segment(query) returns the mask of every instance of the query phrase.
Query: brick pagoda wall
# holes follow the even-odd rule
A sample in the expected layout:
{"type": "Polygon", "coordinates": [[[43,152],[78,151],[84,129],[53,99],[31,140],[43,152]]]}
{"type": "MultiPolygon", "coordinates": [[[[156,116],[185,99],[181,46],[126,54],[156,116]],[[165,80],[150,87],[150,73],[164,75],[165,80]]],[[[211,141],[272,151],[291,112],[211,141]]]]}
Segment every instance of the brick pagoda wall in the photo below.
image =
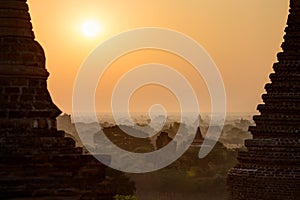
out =
{"type": "Polygon", "coordinates": [[[261,114],[253,117],[256,125],[248,128],[254,139],[244,141],[248,151],[240,152],[237,158],[239,162],[235,167],[231,169],[228,175],[228,200],[295,200],[300,199],[300,0],[290,0],[290,13],[285,31],[284,42],[282,45],[283,52],[278,53],[278,62],[273,65],[274,73],[270,74],[271,83],[266,84],[265,88],[267,93],[262,96],[264,103],[257,107],[261,114]]]}

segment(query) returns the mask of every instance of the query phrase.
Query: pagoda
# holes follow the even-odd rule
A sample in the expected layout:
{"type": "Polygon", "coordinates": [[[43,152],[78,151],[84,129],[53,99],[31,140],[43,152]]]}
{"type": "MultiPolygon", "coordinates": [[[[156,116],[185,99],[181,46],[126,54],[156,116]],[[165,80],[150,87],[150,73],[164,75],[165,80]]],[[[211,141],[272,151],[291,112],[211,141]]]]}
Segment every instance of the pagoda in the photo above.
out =
{"type": "Polygon", "coordinates": [[[239,152],[238,157],[238,164],[230,170],[227,181],[228,187],[228,200],[295,200],[300,198],[300,0],[290,0],[290,11],[285,32],[284,41],[281,47],[283,51],[277,54],[278,61],[273,66],[274,72],[270,76],[271,83],[265,84],[266,94],[261,95],[265,104],[258,105],[257,109],[260,111],[260,115],[252,117],[257,125],[248,128],[254,138],[244,142],[248,151],[239,152]]]}
{"type": "Polygon", "coordinates": [[[43,49],[35,39],[26,0],[0,0],[0,7],[0,121],[0,199],[53,199],[57,200],[72,199],[112,199],[121,183],[114,185],[113,179],[107,180],[104,165],[90,155],[83,155],[82,148],[76,147],[73,139],[65,137],[65,132],[56,130],[56,118],[61,112],[53,102],[47,89],[47,78],[49,74],[45,68],[45,55],[43,49]]]}

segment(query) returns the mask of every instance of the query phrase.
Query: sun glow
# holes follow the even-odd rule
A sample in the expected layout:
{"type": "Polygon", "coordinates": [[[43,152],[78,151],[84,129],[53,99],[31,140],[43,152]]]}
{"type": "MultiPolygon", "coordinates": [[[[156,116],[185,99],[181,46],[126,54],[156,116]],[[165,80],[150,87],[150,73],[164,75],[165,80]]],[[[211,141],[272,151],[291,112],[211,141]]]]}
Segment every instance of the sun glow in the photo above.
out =
{"type": "Polygon", "coordinates": [[[96,21],[94,20],[90,20],[85,22],[84,22],[81,27],[81,31],[84,36],[87,37],[92,38],[96,37],[100,34],[101,30],[100,24],[96,21]]]}

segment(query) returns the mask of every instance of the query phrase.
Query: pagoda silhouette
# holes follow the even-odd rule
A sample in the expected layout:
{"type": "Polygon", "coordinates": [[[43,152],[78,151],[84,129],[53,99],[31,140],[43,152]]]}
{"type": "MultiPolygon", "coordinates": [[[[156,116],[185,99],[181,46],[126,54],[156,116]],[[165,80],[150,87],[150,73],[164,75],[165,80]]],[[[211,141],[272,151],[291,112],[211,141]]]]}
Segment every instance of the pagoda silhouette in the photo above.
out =
{"type": "Polygon", "coordinates": [[[265,104],[258,105],[257,109],[260,111],[260,115],[252,117],[257,125],[248,128],[254,139],[244,141],[248,151],[239,152],[238,157],[238,164],[230,170],[227,181],[228,187],[228,200],[295,200],[300,199],[300,0],[290,0],[290,11],[285,32],[284,41],[281,47],[283,51],[277,54],[278,61],[273,66],[275,73],[270,74],[271,83],[265,84],[266,94],[261,95],[265,104]]]}
{"type": "MultiPolygon", "coordinates": [[[[0,0],[0,7],[0,131],[0,199],[53,199],[57,200],[74,199],[112,199],[122,185],[111,179],[106,179],[105,166],[92,156],[82,154],[82,148],[76,147],[73,139],[65,137],[65,132],[56,130],[56,117],[62,113],[53,102],[47,89],[47,78],[49,74],[45,68],[45,55],[43,49],[35,39],[26,0],[0,0]]],[[[107,156],[108,163],[111,157],[107,156]]]]}

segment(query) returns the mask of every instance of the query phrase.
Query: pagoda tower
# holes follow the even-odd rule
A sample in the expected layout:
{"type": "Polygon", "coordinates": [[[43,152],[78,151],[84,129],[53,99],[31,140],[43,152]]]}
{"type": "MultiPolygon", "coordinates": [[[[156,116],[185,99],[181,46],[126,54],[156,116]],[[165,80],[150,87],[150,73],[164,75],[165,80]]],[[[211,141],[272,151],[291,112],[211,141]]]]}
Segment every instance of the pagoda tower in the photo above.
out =
{"type": "Polygon", "coordinates": [[[112,178],[106,180],[105,167],[91,155],[82,155],[82,148],[76,147],[73,139],[65,137],[65,132],[56,130],[56,118],[61,112],[52,101],[47,88],[47,78],[49,74],[45,68],[45,55],[42,47],[35,41],[26,0],[0,0],[0,116],[0,199],[53,199],[57,200],[74,199],[112,199],[115,194],[124,194],[117,190],[123,186],[112,178]]]}
{"type": "Polygon", "coordinates": [[[34,34],[32,30],[32,25],[30,21],[30,16],[28,12],[28,7],[25,0],[1,0],[0,5],[0,74],[1,80],[0,119],[0,126],[7,128],[24,128],[28,129],[43,128],[51,129],[56,128],[55,119],[61,112],[53,103],[49,94],[46,81],[49,74],[45,68],[45,55],[43,49],[38,42],[34,40],[34,34]]]}
{"type": "Polygon", "coordinates": [[[249,127],[249,131],[253,134],[253,139],[245,140],[246,151],[238,153],[238,164],[230,170],[227,181],[228,187],[228,200],[295,200],[300,198],[300,0],[290,0],[290,11],[285,32],[284,41],[281,47],[283,51],[277,54],[278,61],[273,66],[274,72],[270,76],[271,83],[265,84],[266,94],[261,95],[265,104],[258,105],[257,109],[260,111],[260,115],[252,117],[257,125],[249,127]]]}
{"type": "Polygon", "coordinates": [[[202,143],[203,143],[204,139],[201,132],[200,127],[198,126],[196,134],[194,139],[191,145],[191,146],[196,147],[201,147],[202,143]]]}

